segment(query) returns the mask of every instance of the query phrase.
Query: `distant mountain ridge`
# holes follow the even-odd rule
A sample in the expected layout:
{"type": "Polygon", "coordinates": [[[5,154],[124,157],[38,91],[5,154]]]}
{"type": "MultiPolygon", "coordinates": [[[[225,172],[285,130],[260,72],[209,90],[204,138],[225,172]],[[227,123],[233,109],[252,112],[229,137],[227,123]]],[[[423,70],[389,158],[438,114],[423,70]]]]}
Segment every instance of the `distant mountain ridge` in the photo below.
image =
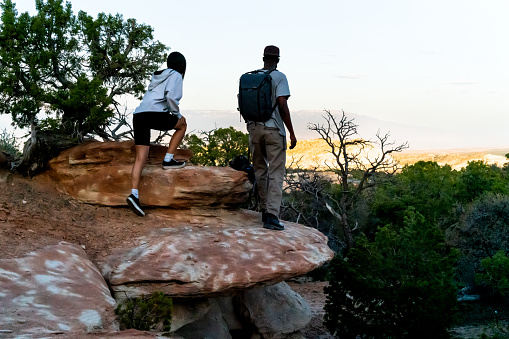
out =
{"type": "MultiPolygon", "coordinates": [[[[354,119],[354,123],[358,125],[359,137],[373,140],[378,130],[382,134],[390,133],[390,140],[394,141],[399,144],[408,141],[411,150],[445,149],[458,148],[509,148],[509,138],[503,126],[494,126],[489,130],[477,130],[473,131],[461,130],[451,130],[440,128],[440,122],[437,122],[437,128],[408,125],[382,120],[367,116],[346,112],[347,117],[354,119]]],[[[238,111],[218,110],[184,110],[183,113],[188,121],[188,132],[209,131],[215,128],[232,126],[239,130],[246,132],[245,125],[238,111]]],[[[300,140],[320,138],[317,133],[308,129],[310,123],[320,124],[326,122],[323,118],[324,111],[312,110],[303,110],[299,111],[292,111],[292,120],[297,138],[300,140]]],[[[330,111],[337,117],[341,117],[341,111],[330,111]]]]}

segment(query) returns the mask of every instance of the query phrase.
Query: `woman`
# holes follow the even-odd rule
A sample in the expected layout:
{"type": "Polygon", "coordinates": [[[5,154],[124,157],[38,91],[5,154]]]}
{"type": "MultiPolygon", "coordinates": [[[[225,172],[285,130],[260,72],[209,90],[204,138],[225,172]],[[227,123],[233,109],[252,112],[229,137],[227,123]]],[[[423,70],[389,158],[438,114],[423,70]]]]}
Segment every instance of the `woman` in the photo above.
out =
{"type": "Polygon", "coordinates": [[[179,102],[182,96],[182,85],[186,67],[186,59],[180,52],[172,52],[167,59],[167,69],[156,71],[152,76],[151,81],[141,103],[135,110],[133,114],[133,125],[136,155],[131,175],[132,179],[132,192],[126,200],[133,212],[140,216],[146,215],[140,207],[138,189],[142,171],[148,157],[149,150],[151,129],[163,131],[171,130],[175,131],[169,143],[168,149],[162,164],[163,169],[172,169],[184,167],[186,163],[172,159],[185,134],[187,126],[185,117],[180,114],[179,107],[179,102]]]}

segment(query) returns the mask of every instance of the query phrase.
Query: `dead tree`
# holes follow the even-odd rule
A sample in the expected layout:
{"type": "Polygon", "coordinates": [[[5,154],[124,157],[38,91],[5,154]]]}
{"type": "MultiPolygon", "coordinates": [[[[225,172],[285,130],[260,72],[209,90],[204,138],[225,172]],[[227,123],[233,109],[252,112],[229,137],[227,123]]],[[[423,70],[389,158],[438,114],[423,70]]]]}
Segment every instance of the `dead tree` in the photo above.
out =
{"type": "Polygon", "coordinates": [[[378,173],[392,174],[398,169],[398,162],[392,157],[392,153],[399,152],[409,147],[407,142],[399,145],[388,141],[390,134],[382,135],[377,131],[376,139],[372,141],[359,138],[357,129],[358,125],[354,124],[353,119],[348,119],[343,111],[341,117],[337,118],[329,111],[325,110],[324,117],[326,124],[310,124],[308,128],[318,133],[322,139],[326,142],[333,157],[333,163],[324,163],[329,170],[334,172],[341,187],[342,194],[339,200],[334,198],[324,190],[323,180],[319,178],[316,174],[312,175],[307,174],[292,178],[288,178],[288,185],[299,189],[311,195],[325,207],[338,222],[344,236],[346,250],[352,248],[355,242],[353,233],[357,226],[352,227],[348,214],[353,208],[353,204],[365,190],[375,186],[374,176],[378,173]],[[352,180],[352,170],[360,174],[360,179],[355,181],[352,180]],[[376,151],[376,154],[371,154],[367,151],[376,151]]]}

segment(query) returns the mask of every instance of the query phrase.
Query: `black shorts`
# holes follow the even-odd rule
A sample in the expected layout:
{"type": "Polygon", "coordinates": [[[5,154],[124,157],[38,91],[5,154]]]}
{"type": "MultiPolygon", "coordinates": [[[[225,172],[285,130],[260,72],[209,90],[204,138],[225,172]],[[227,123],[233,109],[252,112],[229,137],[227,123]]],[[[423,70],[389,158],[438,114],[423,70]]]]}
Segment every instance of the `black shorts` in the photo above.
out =
{"type": "Polygon", "coordinates": [[[142,112],[133,114],[133,126],[135,145],[143,145],[150,146],[151,129],[162,131],[166,131],[170,130],[174,128],[178,121],[178,117],[170,113],[166,112],[142,112]]]}

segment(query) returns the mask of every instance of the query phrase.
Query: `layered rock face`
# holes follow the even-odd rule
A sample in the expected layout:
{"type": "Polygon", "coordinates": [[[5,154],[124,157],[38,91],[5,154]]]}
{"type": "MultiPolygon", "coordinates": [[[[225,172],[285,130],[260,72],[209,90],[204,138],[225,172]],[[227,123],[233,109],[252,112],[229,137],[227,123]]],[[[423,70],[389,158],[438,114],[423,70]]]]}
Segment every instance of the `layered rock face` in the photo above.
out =
{"type": "MultiPolygon", "coordinates": [[[[245,173],[228,168],[214,167],[190,166],[180,169],[162,170],[162,160],[166,151],[166,147],[154,145],[150,148],[149,158],[142,175],[139,190],[143,205],[170,207],[176,209],[213,206],[219,207],[234,206],[242,202],[247,198],[251,185],[245,173]]],[[[126,197],[130,194],[131,180],[131,172],[135,156],[134,141],[124,142],[91,142],[66,150],[49,162],[50,169],[46,172],[65,192],[83,202],[111,206],[124,206],[126,197]]],[[[186,150],[178,150],[174,157],[178,160],[189,160],[191,153],[186,150]]]]}
{"type": "MultiPolygon", "coordinates": [[[[187,166],[181,169],[165,171],[159,165],[166,148],[154,148],[142,179],[141,204],[168,208],[151,208],[149,216],[160,223],[162,227],[140,232],[141,236],[118,243],[108,257],[92,264],[81,247],[66,243],[32,254],[25,258],[0,260],[0,332],[5,329],[14,336],[35,333],[62,333],[71,337],[88,337],[90,332],[101,332],[100,337],[131,337],[151,335],[146,333],[118,332],[119,327],[113,313],[116,306],[130,299],[161,291],[173,298],[172,334],[174,338],[192,339],[197,338],[303,338],[298,333],[311,319],[310,309],[304,299],[290,289],[284,281],[304,274],[322,265],[333,257],[325,236],[314,229],[286,221],[284,231],[263,230],[260,213],[236,208],[248,196],[251,186],[245,173],[226,168],[187,166]]],[[[108,206],[125,205],[125,199],[130,189],[130,170],[134,158],[132,142],[117,143],[90,143],[66,151],[49,163],[51,168],[46,174],[64,191],[84,202],[108,206]]],[[[189,159],[190,153],[179,152],[177,158],[189,159]]]]}

